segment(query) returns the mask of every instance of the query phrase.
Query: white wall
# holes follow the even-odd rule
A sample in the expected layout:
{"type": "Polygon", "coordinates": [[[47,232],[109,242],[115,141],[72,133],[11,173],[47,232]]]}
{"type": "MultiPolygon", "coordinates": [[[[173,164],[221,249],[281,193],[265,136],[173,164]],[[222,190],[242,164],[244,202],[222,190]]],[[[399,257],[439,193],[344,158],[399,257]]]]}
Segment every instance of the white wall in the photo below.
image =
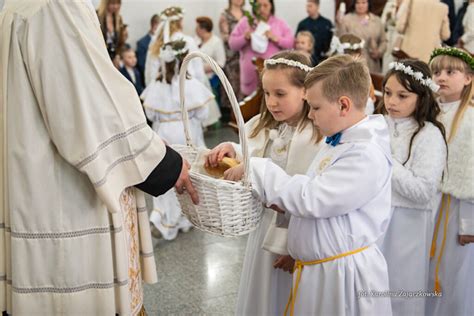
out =
{"type": "MultiPolygon", "coordinates": [[[[146,33],[149,27],[149,20],[153,14],[159,13],[167,7],[173,5],[180,6],[185,9],[184,29],[187,34],[194,35],[195,22],[195,18],[199,16],[208,16],[217,24],[221,12],[228,6],[228,0],[122,0],[122,6],[121,13],[125,23],[129,25],[129,43],[133,46],[135,46],[136,41],[146,33]]],[[[285,19],[292,29],[295,30],[298,22],[306,16],[305,6],[306,0],[275,0],[276,14],[279,17],[285,19]]],[[[335,0],[321,0],[321,12],[326,17],[333,20],[334,4],[335,0]]],[[[98,7],[100,0],[91,0],[94,6],[98,7]]],[[[2,7],[5,0],[0,0],[0,8],[2,7]]],[[[217,32],[217,25],[215,28],[217,32]]]]}

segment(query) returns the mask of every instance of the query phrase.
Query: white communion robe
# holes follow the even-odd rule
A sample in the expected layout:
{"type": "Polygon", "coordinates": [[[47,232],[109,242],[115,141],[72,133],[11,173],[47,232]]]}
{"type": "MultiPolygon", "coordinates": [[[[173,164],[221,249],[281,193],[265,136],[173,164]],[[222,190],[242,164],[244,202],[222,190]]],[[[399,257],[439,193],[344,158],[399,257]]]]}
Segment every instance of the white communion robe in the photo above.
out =
{"type": "Polygon", "coordinates": [[[154,283],[157,278],[148,220],[143,193],[132,187],[146,180],[167,153],[165,145],[147,124],[135,89],[113,66],[106,51],[97,16],[89,1],[37,0],[13,0],[6,2],[0,16],[0,272],[0,310],[16,316],[31,315],[132,315],[140,311],[143,301],[142,280],[154,283]]]}
{"type": "Polygon", "coordinates": [[[419,131],[413,140],[410,158],[408,159],[411,137],[418,128],[418,124],[413,117],[397,119],[386,116],[390,132],[393,161],[392,190],[392,206],[393,214],[387,232],[382,240],[380,248],[386,259],[389,273],[390,290],[401,295],[391,297],[393,315],[424,315],[426,299],[423,293],[428,292],[429,256],[435,220],[441,198],[441,193],[438,188],[441,181],[446,159],[447,147],[442,133],[436,126],[429,122],[425,122],[425,126],[419,131]],[[416,297],[408,295],[421,295],[416,297]]]}
{"type": "MultiPolygon", "coordinates": [[[[152,54],[149,48],[146,60],[145,69],[145,85],[147,86],[153,83],[157,78],[161,70],[161,61],[159,57],[152,54]]],[[[188,72],[191,77],[198,80],[210,90],[212,90],[207,76],[205,73],[202,59],[198,58],[194,58],[188,65],[188,72]]],[[[170,40],[173,41],[182,40],[186,42],[185,48],[191,53],[199,50],[198,46],[193,38],[181,32],[177,32],[171,35],[170,40]]],[[[207,119],[203,124],[203,126],[208,126],[217,122],[221,116],[221,114],[216,101],[215,98],[208,103],[209,114],[207,119]]]]}
{"type": "MultiPolygon", "coordinates": [[[[256,230],[249,234],[241,276],[235,315],[282,315],[285,308],[286,301],[291,290],[292,276],[287,272],[273,267],[273,262],[283,253],[270,251],[262,248],[263,243],[276,214],[272,209],[265,209],[262,220],[256,230]]],[[[293,128],[293,133],[288,138],[282,135],[285,142],[284,149],[281,154],[272,155],[274,149],[280,152],[269,137],[270,129],[263,129],[254,137],[248,139],[249,152],[251,157],[267,157],[268,153],[285,166],[285,170],[291,175],[296,174],[304,174],[320,148],[320,143],[316,143],[313,137],[313,125],[309,123],[304,126],[293,128]]],[[[247,135],[250,135],[259,121],[260,115],[257,115],[245,124],[247,135]]],[[[283,248],[287,248],[286,234],[281,227],[275,233],[281,233],[277,240],[285,239],[283,248]]],[[[239,157],[241,156],[240,147],[234,146],[239,157]]],[[[289,129],[284,129],[280,134],[284,134],[289,129]]]]}
{"type": "MultiPolygon", "coordinates": [[[[152,82],[143,92],[141,96],[147,116],[153,123],[153,128],[158,135],[170,145],[186,145],[186,140],[180,104],[180,93],[178,76],[174,76],[172,80],[171,84],[161,81],[152,82]]],[[[165,240],[172,240],[176,238],[179,230],[188,231],[192,225],[182,213],[180,205],[174,190],[170,190],[166,194],[153,198],[153,210],[150,216],[150,220],[160,232],[165,240]]],[[[185,80],[185,105],[188,113],[190,133],[193,144],[199,147],[205,147],[202,122],[206,120],[208,116],[208,105],[210,101],[214,100],[214,95],[200,82],[197,79],[192,78],[185,80]]]]}
{"type": "MultiPolygon", "coordinates": [[[[449,207],[449,211],[446,232],[446,239],[443,254],[441,252],[444,234],[446,215],[448,208],[446,204],[443,213],[439,211],[437,220],[440,220],[439,230],[437,234],[435,254],[430,263],[429,285],[431,290],[435,288],[436,267],[439,260],[439,279],[442,296],[429,298],[426,309],[426,314],[438,316],[453,315],[467,316],[474,314],[474,243],[461,246],[458,241],[458,235],[474,235],[474,137],[473,133],[474,109],[471,105],[466,109],[454,136],[448,143],[448,161],[441,186],[441,190],[449,207]]],[[[448,103],[440,103],[441,111],[438,118],[445,128],[449,139],[455,114],[460,105],[460,101],[448,103]]]]}
{"type": "MultiPolygon", "coordinates": [[[[291,213],[288,237],[288,249],[291,257],[304,262],[328,258],[357,250],[361,252],[334,260],[315,265],[308,265],[303,267],[294,305],[294,315],[391,315],[390,297],[376,297],[369,291],[387,291],[389,287],[387,266],[384,257],[375,243],[386,230],[390,219],[391,209],[391,169],[390,142],[387,125],[382,115],[374,115],[365,118],[353,126],[343,131],[340,143],[334,147],[330,145],[322,146],[306,175],[290,176],[267,159],[259,158],[251,158],[251,175],[253,188],[264,203],[273,204],[291,213]]],[[[294,286],[296,286],[298,273],[294,272],[294,286]]]]}

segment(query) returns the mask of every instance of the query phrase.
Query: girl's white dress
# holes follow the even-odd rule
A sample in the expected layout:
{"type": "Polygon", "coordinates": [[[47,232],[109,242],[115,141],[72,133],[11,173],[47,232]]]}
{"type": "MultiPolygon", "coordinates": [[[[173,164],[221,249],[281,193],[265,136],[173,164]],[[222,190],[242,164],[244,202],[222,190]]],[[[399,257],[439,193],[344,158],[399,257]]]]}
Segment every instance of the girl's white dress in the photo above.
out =
{"type": "MultiPolygon", "coordinates": [[[[473,315],[474,309],[474,243],[461,246],[458,241],[458,235],[474,235],[474,140],[473,136],[474,108],[470,105],[464,113],[454,137],[448,144],[448,161],[441,187],[446,202],[445,206],[440,208],[437,220],[441,220],[436,238],[435,256],[431,259],[429,281],[430,289],[434,289],[435,283],[436,267],[439,260],[439,280],[442,293],[442,297],[429,298],[426,310],[426,315],[473,315]],[[444,232],[446,219],[446,214],[448,210],[446,236],[444,232]],[[445,237],[445,248],[441,255],[441,250],[444,237],[445,237]]],[[[440,103],[441,112],[438,118],[444,124],[449,139],[450,132],[455,114],[460,105],[460,101],[449,103],[440,103]]]]}
{"type": "MultiPolygon", "coordinates": [[[[177,144],[186,144],[179,98],[180,98],[178,77],[175,76],[170,85],[163,81],[156,81],[147,86],[141,95],[148,118],[153,122],[153,130],[164,140],[170,145],[177,144]]],[[[150,216],[150,220],[157,228],[166,240],[171,240],[176,238],[179,229],[186,231],[191,227],[191,223],[181,214],[181,209],[174,190],[170,190],[166,194],[154,198],[154,208],[150,216]]],[[[202,126],[202,122],[208,118],[208,103],[214,99],[214,95],[198,80],[192,78],[185,81],[185,103],[189,118],[191,137],[194,144],[201,147],[205,146],[202,126]]]]}
{"type": "Polygon", "coordinates": [[[410,158],[403,166],[408,157],[411,137],[418,128],[418,124],[414,118],[395,119],[385,116],[390,132],[393,162],[392,185],[392,218],[384,238],[381,243],[381,250],[385,257],[388,266],[390,290],[403,295],[399,297],[391,296],[393,315],[424,315],[426,299],[424,296],[407,298],[408,292],[428,291],[429,255],[435,220],[441,198],[441,193],[438,189],[446,161],[447,148],[441,132],[438,128],[429,122],[425,122],[425,126],[420,130],[413,140],[410,158]]]}
{"type": "MultiPolygon", "coordinates": [[[[159,75],[161,67],[161,62],[159,56],[152,55],[150,49],[147,55],[145,67],[145,85],[147,86],[153,83],[159,75]]],[[[187,71],[191,77],[196,79],[204,85],[209,90],[211,90],[210,84],[208,78],[205,74],[203,62],[200,58],[193,58],[188,65],[187,71]]],[[[217,122],[221,116],[216,100],[212,98],[207,105],[209,112],[208,117],[203,122],[203,126],[208,126],[217,122]]],[[[189,53],[199,51],[198,46],[193,38],[181,32],[173,33],[170,38],[171,41],[184,40],[186,44],[185,48],[188,49],[189,53]]]]}

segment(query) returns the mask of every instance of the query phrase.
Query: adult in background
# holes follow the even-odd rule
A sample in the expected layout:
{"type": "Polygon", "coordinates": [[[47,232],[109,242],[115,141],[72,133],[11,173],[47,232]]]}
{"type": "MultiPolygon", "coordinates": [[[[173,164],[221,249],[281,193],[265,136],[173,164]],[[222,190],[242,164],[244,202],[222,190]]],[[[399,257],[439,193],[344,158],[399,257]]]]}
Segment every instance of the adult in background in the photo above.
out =
{"type": "Polygon", "coordinates": [[[400,35],[396,29],[397,15],[400,5],[403,0],[388,0],[384,8],[381,18],[382,22],[385,26],[387,41],[387,48],[384,54],[383,59],[382,73],[385,74],[389,69],[389,64],[394,61],[394,57],[392,54],[393,49],[400,39],[400,35]]]}
{"type": "Polygon", "coordinates": [[[120,32],[123,26],[123,21],[120,12],[121,4],[121,0],[101,0],[97,13],[99,20],[101,31],[103,35],[107,48],[108,53],[111,60],[113,60],[120,53],[118,49],[119,43],[120,32]]]}
{"type": "Polygon", "coordinates": [[[412,58],[416,58],[428,63],[432,52],[435,48],[440,47],[443,41],[449,39],[450,35],[448,12],[448,6],[438,0],[404,0],[400,6],[398,18],[396,26],[399,33],[404,35],[400,48],[402,51],[412,58]]]}
{"type": "MultiPolygon", "coordinates": [[[[239,53],[229,48],[229,39],[232,31],[244,15],[243,8],[245,1],[243,0],[229,0],[229,6],[221,14],[219,21],[219,29],[221,38],[224,43],[226,57],[226,61],[224,71],[232,87],[238,100],[242,100],[242,94],[240,91],[240,76],[239,57],[239,53]]],[[[222,120],[227,123],[230,119],[231,106],[228,98],[221,87],[221,100],[222,120]]]]}
{"type": "Polygon", "coordinates": [[[145,35],[137,41],[136,46],[137,67],[142,75],[142,82],[144,82],[144,78],[146,58],[149,46],[151,42],[155,39],[156,35],[157,28],[159,24],[159,16],[155,13],[150,20],[150,28],[147,34],[145,35]]]}
{"type": "Polygon", "coordinates": [[[312,57],[314,65],[317,65],[323,58],[324,53],[328,51],[331,41],[333,34],[332,30],[333,26],[330,20],[320,15],[320,0],[307,0],[306,5],[306,10],[308,14],[308,17],[301,21],[298,25],[296,33],[297,34],[301,31],[309,31],[313,35],[315,43],[314,44],[312,57]]]}
{"type": "Polygon", "coordinates": [[[157,276],[143,191],[156,196],[163,194],[175,184],[181,193],[184,186],[196,203],[197,197],[189,179],[186,162],[160,139],[146,123],[135,88],[113,66],[104,45],[98,20],[90,1],[38,0],[7,0],[0,16],[0,199],[0,310],[13,315],[143,315],[143,282],[156,283],[157,276]]]}
{"type": "Polygon", "coordinates": [[[230,48],[240,53],[240,86],[241,90],[244,95],[249,95],[255,91],[258,85],[259,79],[256,69],[252,62],[253,58],[260,57],[266,59],[273,55],[279,51],[292,48],[294,43],[294,38],[293,33],[287,23],[283,20],[275,16],[275,8],[273,0],[257,0],[258,8],[253,14],[260,17],[254,19],[254,24],[250,23],[247,17],[242,18],[231,34],[229,41],[230,48]]]}
{"type": "MultiPolygon", "coordinates": [[[[214,59],[221,68],[225,67],[226,58],[224,45],[221,39],[217,36],[212,33],[213,28],[213,24],[212,20],[208,17],[201,16],[201,17],[196,18],[196,34],[198,38],[198,44],[200,51],[206,54],[214,59]]],[[[220,95],[220,81],[216,74],[215,75],[210,65],[206,64],[205,63],[204,68],[206,74],[209,79],[210,84],[215,96],[218,103],[221,101],[220,95]]]]}
{"type": "Polygon", "coordinates": [[[342,18],[339,26],[338,27],[338,34],[340,36],[346,33],[351,33],[359,37],[366,42],[363,51],[363,55],[367,62],[370,72],[375,73],[381,73],[382,67],[382,58],[387,46],[386,36],[384,26],[380,18],[370,12],[371,6],[371,0],[354,0],[346,15],[342,18]]]}
{"type": "Polygon", "coordinates": [[[474,0],[470,0],[465,13],[462,18],[462,22],[464,31],[463,35],[459,38],[458,42],[459,46],[463,47],[466,50],[472,55],[474,55],[474,0]]]}

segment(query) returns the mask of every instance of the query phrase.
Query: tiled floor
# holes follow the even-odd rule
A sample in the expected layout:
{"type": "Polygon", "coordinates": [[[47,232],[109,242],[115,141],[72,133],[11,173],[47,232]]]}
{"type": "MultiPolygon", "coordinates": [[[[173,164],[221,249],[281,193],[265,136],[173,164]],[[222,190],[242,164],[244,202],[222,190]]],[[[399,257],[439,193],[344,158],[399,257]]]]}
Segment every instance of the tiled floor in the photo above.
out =
{"type": "MultiPolygon", "coordinates": [[[[155,240],[155,257],[159,280],[157,284],[151,285],[145,285],[145,307],[149,315],[233,315],[246,243],[246,237],[236,238],[226,238],[215,236],[194,229],[187,233],[180,233],[177,239],[170,242],[163,240],[155,240]]],[[[220,142],[229,140],[236,141],[238,136],[229,128],[220,128],[222,129],[208,131],[205,136],[207,145],[211,148],[220,142]]]]}

